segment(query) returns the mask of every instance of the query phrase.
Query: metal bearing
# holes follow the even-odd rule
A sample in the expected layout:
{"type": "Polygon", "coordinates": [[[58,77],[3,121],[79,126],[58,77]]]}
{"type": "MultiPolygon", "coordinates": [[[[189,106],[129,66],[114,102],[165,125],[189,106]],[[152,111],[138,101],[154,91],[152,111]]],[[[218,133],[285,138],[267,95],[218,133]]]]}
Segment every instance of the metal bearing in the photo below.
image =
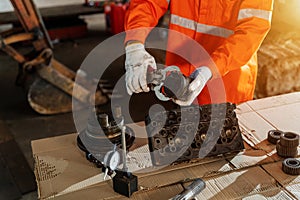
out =
{"type": "Polygon", "coordinates": [[[282,146],[293,147],[295,148],[296,147],[299,145],[299,135],[297,133],[289,132],[284,132],[280,137],[280,142],[282,146]]]}
{"type": "Polygon", "coordinates": [[[168,130],[164,128],[162,128],[159,132],[159,134],[163,137],[167,137],[168,135],[168,130]]]}
{"type": "Polygon", "coordinates": [[[300,161],[297,159],[292,158],[289,158],[285,159],[282,163],[282,169],[286,174],[295,175],[300,175],[300,161]]]}
{"type": "Polygon", "coordinates": [[[268,133],[267,139],[270,143],[275,144],[277,144],[277,142],[280,138],[280,137],[283,133],[282,131],[278,130],[272,130],[268,131],[268,133]]]}
{"type": "Polygon", "coordinates": [[[277,154],[282,157],[296,157],[298,152],[297,147],[292,147],[282,146],[281,141],[278,141],[276,147],[277,154]]]}

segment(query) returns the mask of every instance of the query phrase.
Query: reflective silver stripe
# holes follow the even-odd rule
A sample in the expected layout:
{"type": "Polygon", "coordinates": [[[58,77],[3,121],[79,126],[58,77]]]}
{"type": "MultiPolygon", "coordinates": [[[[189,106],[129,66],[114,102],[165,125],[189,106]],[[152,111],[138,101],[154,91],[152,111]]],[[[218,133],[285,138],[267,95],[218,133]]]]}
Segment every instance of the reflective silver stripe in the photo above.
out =
{"type": "Polygon", "coordinates": [[[166,0],[169,5],[170,1],[171,0],[166,0]]]}
{"type": "Polygon", "coordinates": [[[242,9],[239,11],[238,20],[241,20],[247,18],[255,17],[263,19],[269,21],[271,21],[272,16],[272,12],[270,11],[257,9],[253,9],[247,8],[249,9],[242,9]]]}
{"type": "Polygon", "coordinates": [[[185,18],[175,15],[171,14],[171,18],[170,22],[173,24],[184,27],[185,28],[193,30],[196,30],[197,24],[195,21],[185,18]]]}
{"type": "Polygon", "coordinates": [[[207,34],[221,37],[226,38],[227,38],[234,33],[234,31],[224,28],[215,26],[202,24],[198,23],[197,26],[197,32],[203,33],[207,34]]]}
{"type": "Polygon", "coordinates": [[[220,27],[198,23],[192,20],[175,15],[172,14],[171,17],[171,24],[173,24],[189,29],[202,33],[212,35],[221,37],[226,38],[233,34],[234,32],[232,30],[220,27]]]}

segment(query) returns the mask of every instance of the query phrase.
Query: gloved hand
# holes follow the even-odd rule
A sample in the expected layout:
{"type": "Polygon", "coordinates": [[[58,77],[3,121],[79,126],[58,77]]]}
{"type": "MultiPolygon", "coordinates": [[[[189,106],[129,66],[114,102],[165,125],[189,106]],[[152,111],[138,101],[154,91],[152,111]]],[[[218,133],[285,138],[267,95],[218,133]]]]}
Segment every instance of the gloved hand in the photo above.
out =
{"type": "Polygon", "coordinates": [[[212,77],[212,73],[210,69],[207,67],[203,66],[196,69],[190,76],[190,78],[194,79],[190,84],[189,86],[187,95],[183,98],[185,99],[174,99],[173,101],[177,104],[181,106],[188,106],[192,104],[192,103],[195,99],[200,93],[208,81],[212,77]]]}
{"type": "Polygon", "coordinates": [[[154,57],[151,56],[145,49],[143,44],[141,43],[134,43],[127,45],[125,48],[126,55],[125,66],[126,72],[126,76],[125,78],[127,91],[129,95],[132,95],[133,91],[134,93],[145,92],[149,92],[150,90],[148,86],[147,85],[147,73],[148,67],[150,67],[154,69],[157,69],[156,63],[154,57]]]}

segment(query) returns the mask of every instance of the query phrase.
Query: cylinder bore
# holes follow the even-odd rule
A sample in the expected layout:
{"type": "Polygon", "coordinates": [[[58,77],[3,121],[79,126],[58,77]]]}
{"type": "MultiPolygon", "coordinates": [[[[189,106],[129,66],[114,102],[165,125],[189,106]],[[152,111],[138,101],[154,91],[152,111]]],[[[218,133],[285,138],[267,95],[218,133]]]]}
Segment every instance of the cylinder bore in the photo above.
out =
{"type": "Polygon", "coordinates": [[[299,144],[299,135],[297,133],[291,132],[285,132],[281,135],[280,136],[280,142],[282,146],[293,147],[297,147],[299,144]]]}
{"type": "Polygon", "coordinates": [[[286,174],[293,175],[300,175],[300,161],[298,159],[292,158],[289,158],[285,159],[282,163],[282,169],[286,174]]]}
{"type": "Polygon", "coordinates": [[[188,110],[188,112],[193,113],[194,111],[194,107],[189,107],[188,110]]]}
{"type": "Polygon", "coordinates": [[[172,126],[171,128],[171,132],[174,136],[178,131],[178,127],[176,126],[172,126]]]}
{"type": "Polygon", "coordinates": [[[178,124],[179,123],[180,124],[182,120],[181,116],[178,116],[176,120],[178,124]]]}
{"type": "Polygon", "coordinates": [[[159,132],[159,134],[163,137],[167,137],[168,135],[168,131],[164,128],[162,128],[159,132]]]}
{"type": "Polygon", "coordinates": [[[227,117],[224,121],[224,126],[226,127],[230,127],[234,124],[233,123],[231,119],[227,117]]]}
{"type": "Polygon", "coordinates": [[[231,131],[232,129],[233,134],[236,134],[238,131],[238,127],[236,126],[232,126],[231,131]]]}
{"type": "Polygon", "coordinates": [[[228,139],[226,138],[221,138],[221,142],[224,144],[226,144],[228,141],[228,139]]]}
{"type": "Polygon", "coordinates": [[[175,119],[176,117],[176,113],[171,111],[170,110],[168,117],[170,119],[175,119]]]}
{"type": "Polygon", "coordinates": [[[160,145],[162,142],[160,138],[155,138],[155,141],[156,145],[160,145]]]}
{"type": "Polygon", "coordinates": [[[173,146],[169,146],[170,153],[171,152],[173,153],[176,152],[177,149],[175,145],[171,145],[173,146]]]}
{"type": "Polygon", "coordinates": [[[156,121],[152,121],[151,123],[152,127],[156,127],[158,125],[156,121]]]}
{"type": "Polygon", "coordinates": [[[201,115],[203,121],[210,121],[210,115],[207,113],[203,113],[202,117],[201,115]]]}
{"type": "Polygon", "coordinates": [[[271,130],[267,132],[269,133],[268,134],[267,139],[270,143],[274,144],[278,143],[277,142],[280,138],[280,137],[283,133],[282,131],[278,130],[271,130]]]}
{"type": "Polygon", "coordinates": [[[187,124],[185,127],[186,134],[187,133],[191,133],[194,129],[194,128],[193,124],[187,124]]]}

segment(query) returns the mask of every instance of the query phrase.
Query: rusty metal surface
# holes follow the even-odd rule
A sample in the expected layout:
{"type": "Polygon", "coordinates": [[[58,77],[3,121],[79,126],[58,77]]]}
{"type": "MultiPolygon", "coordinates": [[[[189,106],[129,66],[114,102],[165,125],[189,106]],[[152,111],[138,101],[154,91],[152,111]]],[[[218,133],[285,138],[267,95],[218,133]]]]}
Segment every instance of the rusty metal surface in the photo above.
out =
{"type": "Polygon", "coordinates": [[[70,112],[72,109],[72,100],[71,96],[63,92],[61,92],[61,90],[42,79],[36,79],[31,85],[28,92],[28,101],[31,107],[36,111],[41,114],[54,114],[70,112]]]}
{"type": "Polygon", "coordinates": [[[52,60],[52,67],[58,71],[58,72],[67,77],[73,80],[75,80],[76,74],[76,73],[68,68],[63,64],[54,58],[52,60]]]}
{"type": "Polygon", "coordinates": [[[33,44],[36,50],[40,50],[44,48],[52,48],[52,45],[50,41],[49,36],[42,19],[38,9],[36,7],[33,1],[31,0],[10,0],[14,8],[14,10],[18,18],[26,32],[32,32],[41,31],[42,36],[35,41],[34,40],[33,44]]]}
{"type": "Polygon", "coordinates": [[[191,106],[173,110],[160,112],[151,117],[147,116],[146,120],[147,128],[147,132],[149,139],[149,148],[152,153],[151,155],[153,164],[158,166],[167,164],[172,160],[178,163],[201,157],[200,150],[204,153],[204,156],[213,156],[233,152],[237,152],[244,149],[243,142],[236,115],[234,111],[236,105],[229,103],[225,103],[223,104],[216,104],[200,106],[191,106]],[[199,121],[195,121],[195,116],[199,114],[200,112],[200,117],[199,121]],[[162,116],[166,117],[165,122],[162,116]]]}
{"type": "Polygon", "coordinates": [[[0,48],[1,46],[1,50],[2,50],[14,59],[19,63],[24,63],[26,60],[22,54],[21,54],[12,47],[8,45],[1,45],[0,48]]]}
{"type": "Polygon", "coordinates": [[[40,113],[45,114],[59,113],[59,109],[62,112],[71,111],[72,96],[77,100],[83,103],[101,105],[108,102],[109,98],[101,87],[98,87],[96,91],[90,89],[92,84],[87,80],[83,80],[79,83],[75,84],[74,80],[75,80],[76,73],[69,69],[57,60],[53,59],[52,46],[48,34],[41,17],[39,11],[32,0],[10,0],[13,6],[16,14],[23,27],[26,32],[9,35],[7,31],[3,34],[0,34],[0,49],[16,60],[21,66],[16,82],[22,84],[28,72],[36,72],[40,77],[49,83],[42,83],[43,85],[50,84],[61,90],[56,90],[53,86],[48,85],[47,88],[51,88],[48,95],[46,94],[47,90],[43,90],[39,87],[36,84],[42,81],[36,81],[34,86],[35,87],[29,90],[28,98],[29,102],[33,109],[40,113]],[[32,44],[34,48],[33,55],[28,56],[24,56],[11,46],[9,44],[27,40],[31,40],[32,44]],[[56,104],[57,102],[52,98],[48,98],[54,94],[61,98],[60,104],[56,104]],[[58,107],[54,109],[53,105],[57,105],[58,107]],[[61,105],[63,103],[67,104],[65,106],[61,105]],[[40,97],[36,95],[45,95],[40,97]],[[69,98],[65,96],[69,94],[69,98]],[[49,108],[45,108],[48,104],[49,108]],[[73,94],[73,88],[75,91],[73,94]],[[60,92],[64,94],[59,94],[60,92]]]}
{"type": "Polygon", "coordinates": [[[34,39],[34,34],[30,33],[20,33],[18,34],[13,35],[6,37],[3,41],[5,45],[8,45],[14,43],[20,42],[23,41],[30,40],[34,39]]]}

